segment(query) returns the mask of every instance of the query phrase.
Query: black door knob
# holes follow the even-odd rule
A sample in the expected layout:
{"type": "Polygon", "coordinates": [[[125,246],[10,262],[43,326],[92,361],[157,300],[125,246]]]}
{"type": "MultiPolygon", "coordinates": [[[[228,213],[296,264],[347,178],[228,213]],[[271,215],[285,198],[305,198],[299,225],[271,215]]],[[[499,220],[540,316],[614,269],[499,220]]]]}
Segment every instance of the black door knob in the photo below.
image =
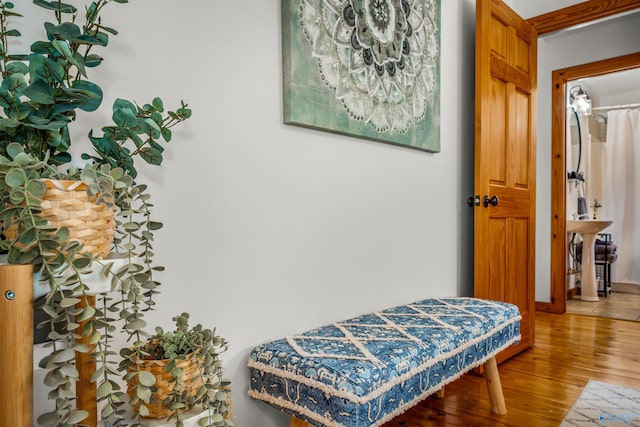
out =
{"type": "Polygon", "coordinates": [[[494,196],[490,198],[488,197],[490,196],[486,195],[484,197],[483,204],[484,202],[484,207],[488,207],[489,205],[496,206],[499,204],[499,200],[497,196],[494,196]]]}
{"type": "Polygon", "coordinates": [[[476,196],[469,196],[467,200],[467,203],[469,207],[480,206],[481,201],[480,200],[480,196],[478,195],[474,195],[476,196]]]}

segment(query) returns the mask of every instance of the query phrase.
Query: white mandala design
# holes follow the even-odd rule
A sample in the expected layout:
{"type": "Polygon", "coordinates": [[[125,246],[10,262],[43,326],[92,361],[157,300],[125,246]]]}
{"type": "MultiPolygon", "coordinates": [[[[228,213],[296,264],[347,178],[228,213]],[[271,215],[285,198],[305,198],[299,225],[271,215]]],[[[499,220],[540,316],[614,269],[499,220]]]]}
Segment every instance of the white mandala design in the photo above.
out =
{"type": "Polygon", "coordinates": [[[324,84],[335,92],[335,96],[343,105],[351,118],[364,121],[379,133],[388,133],[404,134],[413,126],[424,120],[437,84],[438,62],[438,0],[299,0],[299,19],[306,38],[312,46],[312,57],[317,61],[319,73],[324,84]]]}

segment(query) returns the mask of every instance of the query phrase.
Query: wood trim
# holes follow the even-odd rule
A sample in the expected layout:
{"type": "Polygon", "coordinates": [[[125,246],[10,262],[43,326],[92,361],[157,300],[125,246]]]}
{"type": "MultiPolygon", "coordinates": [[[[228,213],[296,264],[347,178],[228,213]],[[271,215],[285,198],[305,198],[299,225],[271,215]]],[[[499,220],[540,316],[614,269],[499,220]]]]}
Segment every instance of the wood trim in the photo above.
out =
{"type": "Polygon", "coordinates": [[[629,11],[640,9],[640,2],[637,0],[590,0],[567,7],[527,19],[527,20],[537,31],[539,36],[568,28],[629,11]]]}
{"type": "Polygon", "coordinates": [[[550,313],[551,311],[551,307],[549,302],[541,302],[537,301],[536,300],[535,305],[536,312],[543,312],[550,313]]]}
{"type": "MultiPolygon", "coordinates": [[[[558,237],[566,235],[565,215],[566,207],[566,171],[564,131],[559,134],[552,124],[552,141],[551,188],[552,192],[551,199],[551,272],[550,277],[551,285],[550,303],[536,302],[536,311],[562,313],[566,312],[566,239],[558,237]]],[[[574,26],[609,17],[626,12],[640,9],[640,2],[636,0],[590,0],[575,5],[530,18],[526,21],[537,31],[539,37],[552,32],[567,29],[574,26]]],[[[557,96],[562,93],[562,106],[558,107],[558,101],[552,101],[554,123],[565,120],[564,98],[564,83],[557,86],[556,77],[553,82],[552,96],[557,96]]],[[[602,70],[601,74],[605,74],[614,70],[602,70]]]]}
{"type": "Polygon", "coordinates": [[[573,287],[573,288],[568,289],[567,294],[567,300],[571,299],[572,298],[581,294],[581,288],[577,287],[573,287]]]}
{"type": "Polygon", "coordinates": [[[566,309],[566,302],[567,290],[566,286],[567,274],[566,258],[567,250],[566,225],[566,187],[567,183],[565,130],[566,114],[565,102],[566,96],[566,83],[577,79],[596,76],[640,67],[640,52],[636,53],[557,70],[552,73],[552,119],[551,200],[551,294],[550,312],[555,313],[564,313],[566,309]]]}

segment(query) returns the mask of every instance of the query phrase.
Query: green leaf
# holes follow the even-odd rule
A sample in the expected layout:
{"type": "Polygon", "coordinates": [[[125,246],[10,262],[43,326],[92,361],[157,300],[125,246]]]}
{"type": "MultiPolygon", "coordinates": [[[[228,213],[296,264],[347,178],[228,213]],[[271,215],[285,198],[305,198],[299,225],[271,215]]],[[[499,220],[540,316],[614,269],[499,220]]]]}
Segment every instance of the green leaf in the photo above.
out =
{"type": "Polygon", "coordinates": [[[47,189],[45,183],[40,180],[29,180],[26,186],[26,190],[27,194],[33,197],[38,198],[42,198],[45,194],[47,189]]]}
{"type": "Polygon", "coordinates": [[[72,5],[67,4],[63,3],[58,3],[58,1],[54,1],[48,2],[44,0],[33,0],[33,3],[37,5],[46,9],[55,11],[59,10],[64,13],[74,13],[78,10],[72,5]]]}
{"type": "Polygon", "coordinates": [[[59,425],[60,419],[59,421],[59,416],[57,412],[53,411],[54,412],[45,413],[39,416],[37,420],[38,424],[39,425],[45,427],[53,427],[59,425]]]}
{"type": "Polygon", "coordinates": [[[27,86],[26,80],[22,74],[12,74],[7,77],[2,83],[3,88],[7,87],[6,88],[11,91],[18,91],[27,86]]]}
{"type": "Polygon", "coordinates": [[[115,410],[114,406],[110,405],[111,404],[107,404],[102,408],[101,413],[101,417],[102,419],[106,419],[110,417],[114,412],[115,410]]]}
{"type": "Polygon", "coordinates": [[[138,273],[134,275],[134,280],[138,283],[143,283],[147,282],[151,280],[151,276],[147,273],[142,272],[144,273],[138,273]]]}
{"type": "Polygon", "coordinates": [[[15,159],[20,153],[24,153],[24,149],[22,145],[18,143],[15,142],[11,142],[7,147],[7,152],[12,159],[15,159]]]}
{"type": "Polygon", "coordinates": [[[15,205],[19,205],[24,202],[25,198],[25,194],[22,188],[14,188],[10,191],[9,198],[10,202],[15,205]]]}
{"type": "MultiPolygon", "coordinates": [[[[145,417],[149,416],[149,410],[146,405],[140,404],[138,408],[138,412],[140,416],[145,417]]],[[[114,1],[119,1],[117,0],[116,0],[114,1]]]]}
{"type": "MultiPolygon", "coordinates": [[[[104,26],[101,26],[101,30],[102,29],[107,32],[113,35],[117,35],[118,33],[118,31],[113,28],[104,26]]],[[[119,3],[121,2],[115,1],[119,3]]],[[[126,1],[125,2],[126,4],[126,1]]]]}
{"type": "Polygon", "coordinates": [[[85,66],[88,67],[95,67],[101,64],[103,60],[103,58],[96,54],[89,54],[85,59],[85,66]]]}
{"type": "Polygon", "coordinates": [[[167,128],[161,128],[161,134],[163,138],[166,142],[170,142],[172,137],[172,133],[171,129],[167,128]]]}
{"type": "Polygon", "coordinates": [[[66,420],[66,422],[72,425],[78,424],[81,421],[85,419],[89,416],[89,412],[82,410],[73,410],[69,415],[66,420]]]}
{"type": "Polygon", "coordinates": [[[28,228],[28,229],[21,233],[18,239],[18,243],[26,247],[30,246],[37,241],[37,229],[33,228],[28,228]]]}
{"type": "Polygon", "coordinates": [[[144,329],[145,326],[146,328],[146,322],[143,320],[138,318],[133,320],[127,324],[127,329],[130,330],[140,330],[144,329]]]}
{"type": "Polygon", "coordinates": [[[61,307],[65,308],[70,307],[75,305],[81,301],[79,298],[63,298],[59,303],[61,307]]]}
{"type": "Polygon", "coordinates": [[[80,105],[79,108],[84,111],[88,112],[95,111],[101,104],[103,97],[103,92],[101,88],[97,85],[91,82],[85,80],[81,80],[76,83],[74,88],[81,91],[87,96],[80,105]]]}
{"type": "Polygon", "coordinates": [[[59,229],[58,229],[55,234],[55,240],[59,242],[64,242],[68,240],[69,238],[70,231],[67,227],[63,227],[59,229]]]}
{"type": "Polygon", "coordinates": [[[112,109],[113,113],[112,115],[112,119],[117,126],[124,128],[135,127],[137,123],[137,109],[134,104],[129,101],[121,99],[116,99],[113,105],[112,109]]]}
{"type": "Polygon", "coordinates": [[[113,388],[110,382],[106,381],[99,385],[97,391],[96,397],[99,399],[106,397],[109,393],[110,394],[113,389],[113,388]]]}
{"type": "Polygon", "coordinates": [[[37,79],[24,89],[23,94],[34,102],[39,104],[50,105],[54,103],[54,90],[48,83],[41,79],[37,79]]]}
{"type": "MultiPolygon", "coordinates": [[[[144,123],[148,129],[153,131],[156,132],[160,132],[161,130],[157,123],[151,118],[146,118],[144,121],[144,123]]],[[[146,130],[145,129],[145,133],[147,133],[150,131],[146,130]]]]}
{"type": "Polygon", "coordinates": [[[63,164],[69,163],[71,160],[71,156],[69,153],[63,152],[61,153],[57,153],[50,158],[52,164],[60,165],[63,164]]]}
{"type": "Polygon", "coordinates": [[[18,120],[8,118],[0,117],[0,128],[15,128],[22,124],[22,122],[18,120]]]}
{"type": "Polygon", "coordinates": [[[77,61],[70,47],[68,42],[65,40],[55,39],[51,41],[52,46],[70,63],[79,69],[82,67],[77,61]]]}
{"type": "Polygon", "coordinates": [[[151,373],[147,371],[140,371],[138,374],[138,379],[140,383],[141,384],[147,387],[149,387],[153,386],[156,382],[156,376],[151,373]]]}
{"type": "Polygon", "coordinates": [[[91,168],[84,168],[81,172],[81,179],[84,183],[89,185],[92,183],[97,182],[98,177],[97,174],[96,170],[91,168]]]}
{"type": "Polygon", "coordinates": [[[69,361],[75,359],[75,350],[73,349],[63,349],[53,353],[52,361],[58,363],[69,361]]]}
{"type": "Polygon", "coordinates": [[[15,216],[19,215],[22,210],[22,208],[18,207],[9,207],[11,208],[7,208],[0,212],[0,221],[6,221],[11,218],[15,216]]]}
{"type": "Polygon", "coordinates": [[[136,392],[136,396],[140,399],[145,402],[149,402],[151,397],[151,389],[148,387],[144,386],[140,383],[137,387],[136,392]]]}
{"type": "Polygon", "coordinates": [[[136,231],[140,229],[140,225],[134,222],[128,222],[124,224],[123,225],[123,229],[129,232],[136,231]]]}
{"type": "Polygon", "coordinates": [[[55,50],[49,41],[35,41],[30,47],[31,51],[36,54],[47,55],[52,53],[56,51],[55,50]]]}
{"type": "Polygon", "coordinates": [[[95,308],[88,305],[82,311],[76,318],[77,323],[78,322],[82,322],[93,317],[96,313],[96,309],[95,308]]]}
{"type": "Polygon", "coordinates": [[[99,38],[95,37],[85,34],[84,34],[72,40],[74,43],[86,45],[98,45],[102,46],[102,42],[99,38]]]}
{"type": "Polygon", "coordinates": [[[153,99],[152,104],[153,107],[155,111],[162,112],[164,111],[163,102],[161,98],[157,97],[153,99]]]}
{"type": "Polygon", "coordinates": [[[74,258],[73,263],[74,267],[78,269],[78,270],[82,270],[90,266],[92,261],[91,258],[83,256],[75,259],[74,258]]]}
{"type": "Polygon", "coordinates": [[[75,366],[70,364],[66,364],[60,367],[61,374],[62,372],[66,377],[77,378],[79,377],[79,373],[75,367],[75,366]]]}
{"type": "Polygon", "coordinates": [[[7,31],[3,34],[6,36],[17,37],[21,36],[21,34],[18,30],[14,29],[12,29],[7,31]]]}
{"type": "Polygon", "coordinates": [[[49,58],[45,58],[43,65],[43,70],[48,70],[48,75],[46,76],[46,80],[51,80],[52,77],[56,83],[62,84],[64,80],[65,76],[65,68],[59,63],[49,58]]]}
{"type": "Polygon", "coordinates": [[[191,117],[192,113],[192,110],[188,108],[181,108],[176,111],[176,112],[179,117],[183,120],[185,120],[191,117]]]}
{"type": "Polygon", "coordinates": [[[20,74],[25,75],[30,72],[29,71],[29,67],[23,62],[10,62],[12,63],[8,63],[5,70],[7,74],[13,74],[17,73],[20,74]]]}
{"type": "Polygon", "coordinates": [[[26,182],[26,175],[24,169],[11,169],[6,175],[4,180],[7,185],[12,188],[16,188],[22,185],[26,182]]]}
{"type": "Polygon", "coordinates": [[[61,24],[56,26],[46,26],[48,35],[57,35],[68,41],[73,42],[76,38],[80,37],[82,33],[80,28],[76,25],[70,22],[65,22],[61,24]]]}
{"type": "Polygon", "coordinates": [[[137,112],[137,109],[135,105],[130,101],[119,98],[117,98],[114,102],[112,109],[114,111],[122,109],[129,110],[134,113],[134,116],[137,112]]]}
{"type": "Polygon", "coordinates": [[[150,147],[146,147],[139,150],[139,155],[148,163],[152,165],[162,165],[163,157],[160,151],[154,148],[150,147]]]}
{"type": "Polygon", "coordinates": [[[148,224],[149,229],[152,230],[158,230],[162,228],[163,226],[164,225],[160,222],[153,221],[149,221],[148,224]]]}

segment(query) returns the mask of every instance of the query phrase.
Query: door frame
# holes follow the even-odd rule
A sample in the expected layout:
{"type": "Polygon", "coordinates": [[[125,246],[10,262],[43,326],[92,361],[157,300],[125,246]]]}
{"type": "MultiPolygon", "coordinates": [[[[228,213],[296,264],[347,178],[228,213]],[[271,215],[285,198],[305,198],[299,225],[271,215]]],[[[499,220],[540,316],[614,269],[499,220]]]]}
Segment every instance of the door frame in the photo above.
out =
{"type": "MultiPolygon", "coordinates": [[[[556,313],[564,313],[566,309],[566,224],[565,220],[566,214],[566,145],[564,131],[565,115],[564,104],[565,100],[564,96],[565,84],[560,84],[558,90],[562,90],[561,96],[556,94],[556,82],[553,78],[552,99],[553,116],[552,131],[551,186],[551,245],[550,303],[536,303],[536,309],[556,313]],[[557,137],[556,130],[557,124],[561,119],[562,129],[557,137]],[[562,106],[558,107],[559,101],[555,100],[556,96],[560,96],[562,106]]],[[[640,9],[637,0],[590,0],[584,2],[527,19],[528,23],[534,27],[538,33],[538,37],[554,32],[564,30],[594,21],[608,18],[620,14],[640,9]]],[[[604,63],[605,68],[609,62],[615,59],[600,61],[604,63]]],[[[599,74],[604,74],[608,71],[603,71],[599,74]]]]}
{"type": "Polygon", "coordinates": [[[564,313],[566,309],[567,291],[566,287],[567,275],[567,255],[568,244],[566,236],[566,188],[567,184],[566,151],[566,82],[582,78],[593,77],[619,71],[623,71],[640,67],[640,52],[552,71],[552,130],[551,191],[551,294],[550,313],[564,313]]]}

